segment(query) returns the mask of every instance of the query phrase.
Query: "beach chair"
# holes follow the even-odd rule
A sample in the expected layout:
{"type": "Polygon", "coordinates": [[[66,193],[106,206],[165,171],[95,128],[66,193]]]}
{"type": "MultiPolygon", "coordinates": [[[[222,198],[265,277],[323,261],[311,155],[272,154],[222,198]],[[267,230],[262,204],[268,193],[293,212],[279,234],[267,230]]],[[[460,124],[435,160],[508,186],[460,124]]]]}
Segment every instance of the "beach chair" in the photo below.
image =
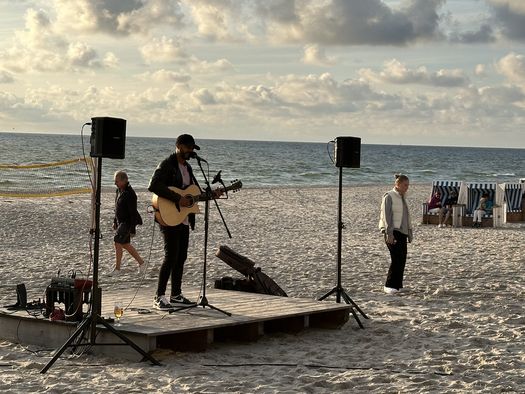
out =
{"type": "Polygon", "coordinates": [[[473,224],[473,216],[474,210],[478,207],[481,196],[485,193],[489,195],[488,200],[492,201],[495,208],[487,209],[485,214],[482,219],[482,227],[491,227],[498,224],[502,218],[498,217],[496,221],[494,221],[494,212],[499,216],[501,211],[499,208],[503,203],[502,189],[498,187],[497,183],[493,182],[466,183],[466,201],[463,221],[463,225],[470,226],[473,224]]]}
{"type": "MultiPolygon", "coordinates": [[[[450,196],[453,190],[459,196],[460,189],[462,182],[460,181],[456,181],[438,180],[432,182],[432,189],[429,198],[437,191],[439,191],[441,195],[441,200],[443,206],[445,202],[450,196]]],[[[424,202],[422,205],[422,224],[438,224],[439,220],[439,215],[436,213],[432,213],[428,212],[428,202],[424,202]]]]}
{"type": "Polygon", "coordinates": [[[525,183],[519,183],[504,183],[501,185],[503,189],[504,199],[503,208],[504,222],[507,223],[525,221],[524,213],[525,195],[525,183]]]}

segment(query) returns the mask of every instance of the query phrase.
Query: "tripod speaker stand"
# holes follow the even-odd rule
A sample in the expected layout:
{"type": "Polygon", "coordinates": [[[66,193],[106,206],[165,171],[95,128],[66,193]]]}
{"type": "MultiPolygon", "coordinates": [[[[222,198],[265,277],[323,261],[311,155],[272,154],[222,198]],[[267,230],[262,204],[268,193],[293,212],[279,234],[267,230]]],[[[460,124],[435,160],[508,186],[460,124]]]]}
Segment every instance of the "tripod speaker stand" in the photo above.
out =
{"type": "Polygon", "coordinates": [[[106,346],[119,346],[126,345],[130,346],[136,351],[155,365],[161,365],[158,361],[128,338],[114,328],[114,327],[101,317],[101,308],[102,292],[98,285],[98,269],[99,251],[100,229],[101,183],[101,177],[102,155],[97,160],[96,172],[95,215],[93,269],[92,291],[90,311],[88,314],[68,340],[56,351],[53,357],[40,372],[45,373],[49,369],[68,347],[91,346],[103,345],[106,346]],[[96,343],[96,339],[97,325],[100,324],[123,341],[115,343],[96,343]],[[89,334],[88,341],[83,343],[81,341],[87,333],[89,334]],[[78,337],[78,342],[73,343],[78,337]]]}
{"type": "Polygon", "coordinates": [[[342,286],[341,273],[342,273],[341,264],[342,231],[345,227],[342,218],[342,167],[350,167],[359,168],[360,156],[360,138],[350,137],[338,137],[336,140],[336,164],[339,168],[338,210],[338,234],[337,267],[337,283],[334,288],[319,298],[320,301],[334,294],[336,295],[336,302],[340,303],[342,298],[348,304],[352,304],[351,312],[360,327],[364,328],[356,312],[356,309],[364,318],[368,319],[368,317],[350,297],[342,286]]]}

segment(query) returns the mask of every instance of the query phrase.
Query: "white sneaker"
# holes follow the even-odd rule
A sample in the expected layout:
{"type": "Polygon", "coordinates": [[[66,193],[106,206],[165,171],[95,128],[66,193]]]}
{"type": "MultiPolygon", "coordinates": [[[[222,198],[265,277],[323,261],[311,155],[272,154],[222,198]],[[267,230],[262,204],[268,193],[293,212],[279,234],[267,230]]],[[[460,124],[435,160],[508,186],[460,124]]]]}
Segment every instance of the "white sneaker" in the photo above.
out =
{"type": "Polygon", "coordinates": [[[398,289],[387,287],[385,286],[384,288],[384,292],[387,294],[392,295],[396,294],[400,292],[398,289]]]}
{"type": "Polygon", "coordinates": [[[168,300],[165,295],[161,295],[163,296],[158,296],[154,298],[153,306],[157,309],[162,310],[168,310],[172,308],[174,308],[173,307],[168,300]]]}
{"type": "Polygon", "coordinates": [[[113,277],[117,277],[121,275],[121,270],[119,269],[114,269],[106,274],[108,275],[106,276],[113,277]]]}
{"type": "Polygon", "coordinates": [[[142,263],[143,264],[139,265],[138,272],[141,276],[142,275],[146,272],[146,263],[142,263]]]}

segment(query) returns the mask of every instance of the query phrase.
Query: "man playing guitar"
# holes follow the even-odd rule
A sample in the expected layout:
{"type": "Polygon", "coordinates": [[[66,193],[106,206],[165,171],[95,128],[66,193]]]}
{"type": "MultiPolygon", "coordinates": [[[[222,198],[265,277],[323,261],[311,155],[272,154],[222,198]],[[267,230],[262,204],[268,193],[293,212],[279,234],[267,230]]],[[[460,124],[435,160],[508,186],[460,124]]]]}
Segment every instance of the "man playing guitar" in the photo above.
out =
{"type": "MultiPolygon", "coordinates": [[[[180,224],[168,225],[157,217],[164,240],[164,259],[159,274],[158,285],[154,301],[154,308],[167,310],[173,307],[185,305],[194,305],[195,303],[184,297],[181,290],[184,264],[186,260],[189,241],[189,228],[194,229],[195,221],[195,213],[189,213],[180,224]],[[171,275],[171,291],[169,299],[165,296],[168,280],[171,275]]],[[[188,134],[182,134],[177,137],[176,144],[176,151],[158,165],[149,183],[148,190],[161,198],[169,200],[175,204],[176,209],[180,211],[194,204],[194,199],[189,196],[177,193],[174,189],[182,190],[192,185],[199,185],[193,173],[191,165],[187,161],[195,150],[200,150],[193,137],[188,134]]],[[[222,190],[215,190],[212,197],[217,198],[222,194],[222,190]]]]}

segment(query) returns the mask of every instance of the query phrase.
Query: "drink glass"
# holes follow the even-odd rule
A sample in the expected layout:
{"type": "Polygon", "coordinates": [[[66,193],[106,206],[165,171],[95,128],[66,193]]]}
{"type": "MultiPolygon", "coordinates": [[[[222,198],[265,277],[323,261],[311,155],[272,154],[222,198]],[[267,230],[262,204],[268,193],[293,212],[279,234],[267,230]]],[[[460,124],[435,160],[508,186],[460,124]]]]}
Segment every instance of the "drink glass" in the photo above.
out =
{"type": "Polygon", "coordinates": [[[120,319],[122,317],[124,310],[123,306],[121,303],[117,302],[114,307],[114,314],[117,320],[115,326],[121,326],[120,319]]]}

